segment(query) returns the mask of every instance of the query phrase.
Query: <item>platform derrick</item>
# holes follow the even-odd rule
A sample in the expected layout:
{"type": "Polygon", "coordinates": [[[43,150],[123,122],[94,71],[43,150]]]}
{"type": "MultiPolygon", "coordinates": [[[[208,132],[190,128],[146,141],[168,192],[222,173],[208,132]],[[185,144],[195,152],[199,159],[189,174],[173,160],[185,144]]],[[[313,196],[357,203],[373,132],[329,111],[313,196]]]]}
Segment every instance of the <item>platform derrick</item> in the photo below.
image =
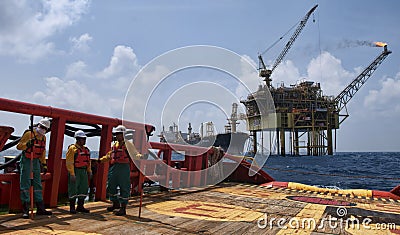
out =
{"type": "MultiPolygon", "coordinates": [[[[302,19],[298,25],[295,31],[273,64],[270,69],[268,69],[262,57],[263,53],[264,55],[268,49],[262,53],[258,56],[259,62],[259,76],[262,77],[266,84],[265,87],[260,86],[258,91],[254,94],[249,95],[248,99],[240,102],[246,106],[247,118],[247,125],[253,139],[253,152],[257,154],[257,132],[263,130],[271,130],[271,128],[275,129],[278,127],[271,127],[271,119],[275,119],[275,116],[270,114],[273,109],[273,104],[269,104],[268,93],[266,90],[274,90],[271,81],[272,81],[271,76],[276,67],[280,64],[305,26],[309,18],[318,6],[316,5],[310,9],[302,19]],[[260,120],[262,116],[268,120],[260,120]]],[[[282,39],[282,36],[278,41],[282,39]]],[[[272,44],[275,45],[276,43],[272,44]]]]}
{"type": "Polygon", "coordinates": [[[278,66],[305,25],[310,15],[317,6],[314,6],[306,15],[274,64],[271,69],[267,69],[261,55],[259,56],[260,66],[260,77],[264,78],[266,85],[260,85],[257,91],[248,95],[247,99],[240,102],[246,106],[247,122],[247,127],[253,137],[253,152],[257,153],[257,132],[261,131],[276,132],[276,143],[277,155],[286,156],[286,133],[289,133],[289,153],[292,155],[298,155],[302,154],[318,156],[323,155],[332,155],[334,151],[334,140],[333,133],[348,116],[346,105],[355,94],[390,53],[385,43],[376,43],[376,45],[384,48],[383,52],[368,66],[341,92],[336,96],[324,96],[320,84],[309,81],[304,81],[286,88],[284,84],[276,88],[271,85],[271,75],[274,69],[278,66]]]}

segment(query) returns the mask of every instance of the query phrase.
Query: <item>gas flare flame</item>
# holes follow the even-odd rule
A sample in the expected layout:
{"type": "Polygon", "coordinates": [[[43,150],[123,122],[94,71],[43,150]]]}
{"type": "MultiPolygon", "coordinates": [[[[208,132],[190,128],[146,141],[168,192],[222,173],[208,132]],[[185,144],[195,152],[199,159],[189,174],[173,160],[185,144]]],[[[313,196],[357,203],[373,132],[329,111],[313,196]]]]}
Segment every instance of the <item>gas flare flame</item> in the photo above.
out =
{"type": "Polygon", "coordinates": [[[375,46],[378,47],[383,47],[387,45],[387,43],[381,42],[374,42],[375,46]]]}

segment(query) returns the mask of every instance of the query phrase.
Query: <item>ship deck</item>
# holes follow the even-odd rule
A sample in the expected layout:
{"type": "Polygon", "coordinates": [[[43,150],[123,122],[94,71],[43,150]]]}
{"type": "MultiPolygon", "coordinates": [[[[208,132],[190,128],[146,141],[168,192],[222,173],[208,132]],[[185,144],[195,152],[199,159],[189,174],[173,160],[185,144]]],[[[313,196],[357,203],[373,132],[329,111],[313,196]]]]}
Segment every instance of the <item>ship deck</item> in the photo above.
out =
{"type": "Polygon", "coordinates": [[[400,200],[373,198],[349,195],[342,195],[274,187],[267,187],[227,182],[204,189],[197,189],[163,192],[149,192],[144,195],[141,217],[138,217],[139,209],[139,196],[133,197],[128,204],[126,216],[117,216],[105,210],[109,203],[103,202],[91,202],[86,204],[87,208],[91,210],[91,214],[68,214],[69,206],[62,206],[52,209],[53,216],[36,216],[33,220],[21,218],[21,214],[9,214],[0,216],[0,233],[11,234],[364,234],[400,234],[400,200]]]}

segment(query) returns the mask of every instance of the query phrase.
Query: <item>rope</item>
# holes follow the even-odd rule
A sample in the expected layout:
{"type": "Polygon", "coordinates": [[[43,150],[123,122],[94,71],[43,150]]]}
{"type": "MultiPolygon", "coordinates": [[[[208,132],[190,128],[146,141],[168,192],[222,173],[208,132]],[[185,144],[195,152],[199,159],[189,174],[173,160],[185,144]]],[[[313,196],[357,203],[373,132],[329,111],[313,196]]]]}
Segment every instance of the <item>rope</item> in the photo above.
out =
{"type": "Polygon", "coordinates": [[[277,171],[290,172],[292,172],[302,174],[312,175],[327,176],[341,177],[350,178],[362,178],[377,179],[392,180],[396,181],[400,181],[400,178],[381,177],[379,176],[355,176],[336,174],[321,173],[313,172],[309,172],[293,170],[286,170],[277,168],[267,167],[264,166],[263,168],[277,171]]]}

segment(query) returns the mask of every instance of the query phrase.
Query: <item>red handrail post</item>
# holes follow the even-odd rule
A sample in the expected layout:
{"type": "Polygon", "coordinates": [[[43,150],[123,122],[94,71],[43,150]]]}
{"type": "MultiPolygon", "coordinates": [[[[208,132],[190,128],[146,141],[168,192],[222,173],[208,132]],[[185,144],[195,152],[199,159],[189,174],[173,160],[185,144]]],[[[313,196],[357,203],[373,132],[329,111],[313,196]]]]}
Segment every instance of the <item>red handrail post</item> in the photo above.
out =
{"type": "MultiPolygon", "coordinates": [[[[104,164],[99,164],[98,169],[96,175],[96,188],[95,199],[105,201],[106,199],[106,189],[107,175],[109,166],[108,162],[104,164]]],[[[111,147],[112,135],[112,130],[113,126],[109,125],[104,125],[102,126],[101,135],[99,153],[99,158],[103,156],[109,151],[111,147]]]]}
{"type": "Polygon", "coordinates": [[[49,184],[46,185],[44,195],[44,202],[51,207],[56,207],[58,202],[58,198],[59,184],[61,176],[62,158],[63,145],[66,119],[62,117],[52,118],[51,133],[49,146],[48,159],[47,163],[48,165],[48,169],[52,176],[49,184]]]}
{"type": "Polygon", "coordinates": [[[203,181],[203,185],[207,186],[207,179],[208,181],[207,176],[209,171],[208,170],[208,157],[209,153],[208,151],[202,154],[202,167],[203,181]]]}

